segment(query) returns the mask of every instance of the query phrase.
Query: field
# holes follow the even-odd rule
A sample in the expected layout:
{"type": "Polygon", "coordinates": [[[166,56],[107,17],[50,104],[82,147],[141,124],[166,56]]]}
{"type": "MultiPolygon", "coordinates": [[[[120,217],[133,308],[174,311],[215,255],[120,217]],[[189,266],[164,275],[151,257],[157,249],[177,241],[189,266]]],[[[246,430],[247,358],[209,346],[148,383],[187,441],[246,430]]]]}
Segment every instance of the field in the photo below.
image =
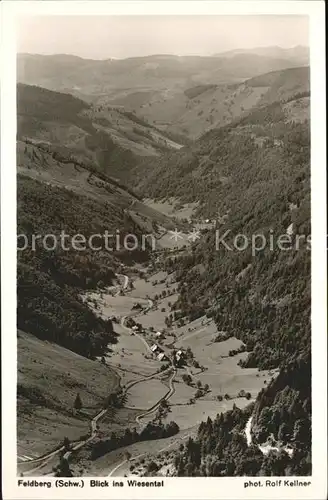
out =
{"type": "Polygon", "coordinates": [[[133,408],[144,409],[146,410],[150,408],[162,397],[168,392],[168,388],[160,381],[155,379],[152,379],[135,385],[128,390],[128,395],[127,406],[133,408]]]}
{"type": "Polygon", "coordinates": [[[49,451],[60,443],[66,435],[71,440],[77,439],[82,435],[88,433],[90,428],[89,420],[101,409],[104,399],[118,387],[119,380],[116,374],[108,367],[103,365],[97,361],[92,361],[82,357],[75,353],[57,345],[42,341],[33,336],[19,331],[18,338],[18,396],[19,402],[17,409],[18,455],[35,456],[49,451]],[[74,415],[73,408],[75,397],[79,392],[82,402],[82,410],[80,416],[74,415]]]}
{"type": "Polygon", "coordinates": [[[139,316],[138,321],[144,326],[142,327],[148,328],[152,326],[155,330],[163,330],[166,328],[165,319],[168,315],[170,311],[169,303],[173,304],[178,298],[178,294],[174,294],[159,301],[158,302],[158,309],[151,310],[145,314],[139,316]]]}
{"type": "Polygon", "coordinates": [[[167,216],[174,217],[178,219],[190,219],[198,205],[197,203],[190,203],[182,205],[179,200],[174,198],[170,198],[170,199],[158,201],[147,199],[144,200],[144,204],[154,209],[167,215],[167,216]]]}
{"type": "Polygon", "coordinates": [[[179,369],[175,382],[175,392],[170,401],[171,411],[166,420],[175,420],[182,429],[188,428],[205,419],[209,416],[212,417],[231,408],[234,402],[240,407],[244,407],[259,394],[258,393],[276,373],[272,372],[241,368],[238,364],[239,360],[246,357],[248,353],[242,353],[229,357],[229,351],[238,349],[243,343],[234,337],[222,342],[212,342],[218,333],[215,323],[203,317],[175,331],[178,338],[174,347],[185,349],[190,348],[200,367],[189,366],[179,369]],[[195,396],[199,385],[202,389],[207,383],[209,387],[208,392],[195,400],[195,396]],[[251,393],[250,399],[238,397],[241,390],[251,393]],[[185,383],[182,377],[187,374],[191,376],[191,386],[185,383]],[[224,395],[228,395],[227,400],[224,395]]]}
{"type": "MultiPolygon", "coordinates": [[[[250,403],[244,398],[238,398],[235,400],[223,401],[221,402],[213,400],[205,401],[201,400],[197,400],[195,404],[190,405],[186,404],[176,404],[170,405],[170,411],[167,417],[162,421],[166,423],[173,421],[177,423],[181,430],[186,430],[198,425],[201,421],[205,421],[209,417],[213,419],[220,413],[230,410],[234,403],[240,408],[246,407],[245,406],[250,403]]],[[[145,418],[141,421],[146,424],[147,418],[145,418]]],[[[151,414],[147,419],[151,420],[151,414]]]]}
{"type": "Polygon", "coordinates": [[[106,359],[109,364],[116,370],[116,368],[122,377],[122,386],[126,385],[128,382],[151,375],[159,370],[160,364],[152,354],[147,350],[146,346],[138,336],[134,335],[132,336],[127,330],[115,325],[115,329],[119,334],[118,343],[112,346],[112,352],[106,359]]]}
{"type": "Polygon", "coordinates": [[[177,283],[174,282],[174,275],[168,275],[165,271],[160,271],[147,278],[147,281],[138,278],[133,281],[134,288],[129,294],[130,297],[143,298],[147,296],[152,299],[157,295],[163,292],[164,290],[169,291],[177,287],[177,283]],[[156,286],[153,282],[157,282],[156,286]],[[168,287],[166,283],[170,283],[168,287]],[[160,282],[164,280],[163,284],[160,282]]]}
{"type": "Polygon", "coordinates": [[[135,303],[139,302],[146,305],[148,303],[146,299],[139,299],[136,301],[133,297],[129,296],[115,296],[108,294],[105,292],[101,293],[97,292],[90,292],[84,295],[84,300],[88,300],[89,303],[93,310],[100,312],[103,318],[108,318],[114,315],[120,317],[124,316],[130,313],[132,308],[135,303]]]}

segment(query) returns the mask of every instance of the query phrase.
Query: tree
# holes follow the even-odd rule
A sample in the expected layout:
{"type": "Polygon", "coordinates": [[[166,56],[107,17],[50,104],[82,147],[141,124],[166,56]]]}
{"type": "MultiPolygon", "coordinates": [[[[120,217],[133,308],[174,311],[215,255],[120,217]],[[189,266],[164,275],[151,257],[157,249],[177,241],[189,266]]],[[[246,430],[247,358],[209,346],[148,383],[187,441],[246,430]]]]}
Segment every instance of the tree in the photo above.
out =
{"type": "Polygon", "coordinates": [[[65,436],[63,441],[63,445],[66,452],[67,451],[70,449],[70,442],[69,438],[65,436]]]}
{"type": "Polygon", "coordinates": [[[81,410],[82,406],[82,401],[79,393],[77,393],[74,403],[74,409],[78,410],[79,411],[81,410]]]}
{"type": "Polygon", "coordinates": [[[157,464],[155,463],[157,462],[152,461],[148,464],[147,469],[147,471],[148,473],[157,472],[159,468],[157,464]]]}
{"type": "Polygon", "coordinates": [[[188,374],[183,374],[182,377],[183,381],[188,385],[191,385],[192,381],[192,377],[188,374]]]}
{"type": "Polygon", "coordinates": [[[180,429],[177,423],[173,421],[170,422],[170,423],[166,425],[165,430],[165,435],[169,437],[170,436],[172,436],[178,433],[180,429]]]}
{"type": "Polygon", "coordinates": [[[73,475],[70,469],[68,461],[66,458],[62,457],[60,460],[59,466],[58,466],[56,474],[56,477],[72,477],[73,475]]]}

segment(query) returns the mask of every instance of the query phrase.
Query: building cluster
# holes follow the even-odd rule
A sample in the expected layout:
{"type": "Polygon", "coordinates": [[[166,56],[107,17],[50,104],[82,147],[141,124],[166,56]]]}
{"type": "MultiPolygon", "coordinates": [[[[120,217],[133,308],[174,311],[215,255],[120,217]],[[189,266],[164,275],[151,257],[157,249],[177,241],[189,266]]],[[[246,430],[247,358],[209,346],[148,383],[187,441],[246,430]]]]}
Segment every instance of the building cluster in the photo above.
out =
{"type": "Polygon", "coordinates": [[[134,333],[144,333],[144,331],[143,327],[139,324],[136,324],[131,327],[131,331],[132,335],[134,333]]]}
{"type": "Polygon", "coordinates": [[[157,344],[153,344],[150,348],[151,350],[159,361],[163,361],[167,360],[167,358],[165,354],[162,350],[157,344]]]}

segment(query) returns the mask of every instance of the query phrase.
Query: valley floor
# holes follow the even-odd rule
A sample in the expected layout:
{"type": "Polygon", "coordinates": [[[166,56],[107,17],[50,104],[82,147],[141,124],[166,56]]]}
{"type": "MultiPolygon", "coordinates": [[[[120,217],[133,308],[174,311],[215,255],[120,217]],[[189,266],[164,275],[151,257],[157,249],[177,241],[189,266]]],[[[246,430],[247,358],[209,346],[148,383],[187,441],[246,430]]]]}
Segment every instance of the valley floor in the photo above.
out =
{"type": "Polygon", "coordinates": [[[53,466],[58,462],[60,444],[66,435],[78,449],[69,457],[74,475],[110,475],[143,474],[143,466],[135,467],[141,461],[146,462],[156,455],[164,470],[169,463],[164,457],[189,437],[195,435],[200,422],[232,408],[235,403],[240,409],[249,404],[276,373],[254,369],[242,369],[237,362],[248,353],[229,356],[229,351],[240,346],[241,342],[234,337],[222,342],[213,342],[218,330],[213,322],[204,317],[179,328],[175,326],[159,339],[156,333],[165,329],[165,318],[178,297],[173,276],[161,271],[144,280],[136,276],[122,276],[116,290],[93,292],[84,296],[90,307],[104,318],[116,317],[115,329],[119,335],[117,344],[111,346],[111,352],[105,359],[105,364],[88,360],[57,346],[49,345],[27,334],[19,333],[19,379],[27,386],[38,386],[46,393],[53,394],[64,403],[66,411],[52,410],[43,406],[31,409],[25,400],[19,402],[18,423],[18,469],[25,474],[33,474],[37,468],[38,474],[51,475],[53,466]],[[163,419],[164,425],[174,420],[181,430],[174,436],[157,440],[138,442],[107,453],[95,459],[91,459],[92,443],[109,437],[111,432],[134,427],[139,431],[155,418],[160,404],[164,398],[170,407],[163,419]],[[113,414],[108,410],[102,410],[102,400],[119,385],[127,396],[124,407],[113,414]],[[173,367],[173,353],[180,349],[184,351],[191,350],[197,369],[192,362],[180,367],[173,367]],[[77,388],[86,407],[77,416],[66,410],[72,406],[77,388]],[[137,333],[127,326],[128,317],[141,324],[142,332],[137,333]],[[155,344],[165,353],[166,361],[160,361],[150,348],[155,344]],[[48,378],[46,367],[50,357],[53,368],[48,378]],[[37,461],[35,457],[46,454],[46,459],[37,461]],[[92,430],[92,420],[97,414],[97,422],[92,430]],[[154,297],[162,296],[164,289],[166,296],[154,301],[154,297]],[[137,304],[141,304],[141,309],[132,309],[137,304]],[[190,382],[186,384],[186,375],[190,376],[190,382]],[[245,393],[250,393],[250,397],[246,400],[245,393]],[[203,393],[196,394],[199,387],[203,393]],[[35,362],[39,368],[35,372],[35,362]],[[51,454],[57,447],[57,453],[51,454]],[[29,421],[34,418],[34,425],[29,421]]]}

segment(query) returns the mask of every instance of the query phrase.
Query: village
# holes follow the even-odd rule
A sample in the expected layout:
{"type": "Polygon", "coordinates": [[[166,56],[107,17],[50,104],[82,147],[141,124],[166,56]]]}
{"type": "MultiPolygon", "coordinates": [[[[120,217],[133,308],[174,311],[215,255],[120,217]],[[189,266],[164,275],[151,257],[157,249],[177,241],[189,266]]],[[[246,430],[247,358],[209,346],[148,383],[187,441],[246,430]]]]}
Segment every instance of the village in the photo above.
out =
{"type": "MultiPolygon", "coordinates": [[[[181,349],[176,350],[176,349],[169,350],[167,346],[160,345],[165,338],[165,331],[158,331],[152,335],[156,341],[150,347],[151,352],[153,353],[155,358],[159,361],[166,361],[171,360],[174,366],[178,367],[182,367],[185,363],[186,357],[185,352],[181,349]]],[[[138,334],[146,334],[149,338],[152,334],[150,330],[147,331],[140,323],[136,323],[131,317],[127,322],[127,326],[131,328],[131,335],[138,334]]]]}

